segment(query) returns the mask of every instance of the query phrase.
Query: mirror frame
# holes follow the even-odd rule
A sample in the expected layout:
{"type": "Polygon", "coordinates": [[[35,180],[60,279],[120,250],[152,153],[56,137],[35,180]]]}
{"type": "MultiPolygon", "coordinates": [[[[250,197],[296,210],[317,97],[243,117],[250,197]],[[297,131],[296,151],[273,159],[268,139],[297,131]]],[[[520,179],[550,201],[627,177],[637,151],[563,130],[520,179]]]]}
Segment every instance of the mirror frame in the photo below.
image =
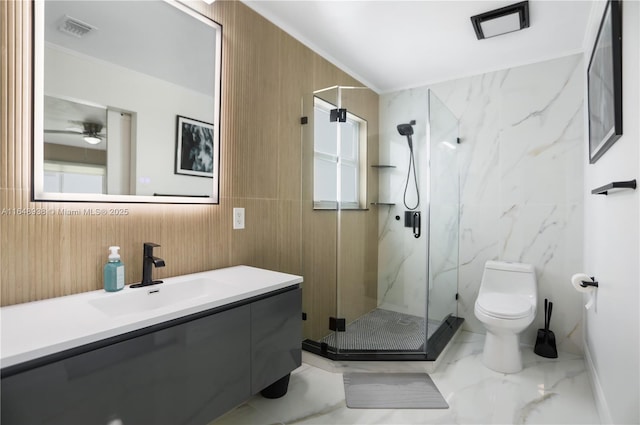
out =
{"type": "MultiPolygon", "coordinates": [[[[81,193],[60,193],[44,191],[44,50],[45,43],[44,32],[44,0],[34,0],[32,14],[32,133],[31,141],[32,145],[31,160],[31,200],[35,202],[84,202],[107,203],[146,203],[169,204],[213,204],[218,205],[220,201],[220,153],[217,162],[218,172],[214,174],[212,181],[212,197],[172,196],[120,195],[81,193]]],[[[222,25],[214,20],[189,7],[175,0],[161,0],[166,3],[211,26],[217,31],[216,44],[215,73],[214,117],[213,121],[215,136],[218,141],[218,153],[220,150],[221,140],[220,121],[221,113],[222,63],[222,25]]]]}

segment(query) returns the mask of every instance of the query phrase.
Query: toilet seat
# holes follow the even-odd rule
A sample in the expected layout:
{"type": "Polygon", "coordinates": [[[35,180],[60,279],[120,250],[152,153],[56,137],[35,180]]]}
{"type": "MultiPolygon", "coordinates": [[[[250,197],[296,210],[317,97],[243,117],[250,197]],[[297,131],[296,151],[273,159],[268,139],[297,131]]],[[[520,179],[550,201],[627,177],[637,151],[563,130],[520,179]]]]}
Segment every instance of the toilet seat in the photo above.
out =
{"type": "Polygon", "coordinates": [[[479,295],[476,302],[476,306],[478,310],[485,314],[496,318],[507,319],[518,319],[526,317],[530,315],[533,307],[529,299],[520,295],[497,293],[484,293],[479,295]]]}

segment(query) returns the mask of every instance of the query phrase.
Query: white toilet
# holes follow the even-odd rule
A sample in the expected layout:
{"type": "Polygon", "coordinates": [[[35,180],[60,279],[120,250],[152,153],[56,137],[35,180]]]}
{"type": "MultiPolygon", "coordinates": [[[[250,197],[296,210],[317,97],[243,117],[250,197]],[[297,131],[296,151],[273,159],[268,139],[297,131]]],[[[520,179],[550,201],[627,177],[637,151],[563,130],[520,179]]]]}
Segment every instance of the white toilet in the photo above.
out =
{"type": "Polygon", "coordinates": [[[534,266],[528,264],[493,261],[487,261],[485,267],[479,292],[474,309],[475,315],[483,324],[487,330],[483,354],[483,363],[489,368],[502,373],[516,373],[522,369],[522,361],[519,343],[519,334],[527,328],[533,321],[535,317],[537,304],[537,286],[534,266]]]}

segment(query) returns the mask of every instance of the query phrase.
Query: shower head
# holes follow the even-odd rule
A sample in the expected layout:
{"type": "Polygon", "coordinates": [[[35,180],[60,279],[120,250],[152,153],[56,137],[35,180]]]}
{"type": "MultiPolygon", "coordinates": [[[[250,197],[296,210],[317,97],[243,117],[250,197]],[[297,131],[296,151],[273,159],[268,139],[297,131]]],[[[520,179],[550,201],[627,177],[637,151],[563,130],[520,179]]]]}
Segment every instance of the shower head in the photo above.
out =
{"type": "Polygon", "coordinates": [[[405,136],[407,136],[407,140],[409,147],[412,152],[413,148],[412,143],[413,127],[411,126],[415,125],[415,120],[411,120],[410,123],[406,124],[401,124],[397,125],[397,129],[400,135],[405,136]]]}
{"type": "Polygon", "coordinates": [[[398,126],[397,124],[397,129],[400,135],[405,136],[409,136],[413,135],[413,129],[412,124],[399,124],[398,126]]]}

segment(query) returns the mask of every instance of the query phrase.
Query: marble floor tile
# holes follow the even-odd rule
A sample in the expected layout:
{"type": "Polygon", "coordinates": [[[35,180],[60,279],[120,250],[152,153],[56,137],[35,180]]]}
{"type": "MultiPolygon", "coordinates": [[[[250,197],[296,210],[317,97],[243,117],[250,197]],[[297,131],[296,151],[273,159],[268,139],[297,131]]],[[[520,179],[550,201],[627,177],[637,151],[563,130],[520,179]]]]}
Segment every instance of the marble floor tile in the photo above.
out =
{"type": "MultiPolygon", "coordinates": [[[[486,368],[481,361],[484,336],[462,331],[454,341],[437,369],[429,374],[451,407],[444,410],[402,409],[350,409],[346,407],[342,373],[331,367],[323,367],[322,362],[316,361],[312,365],[305,363],[292,373],[288,394],[279,399],[269,400],[257,395],[211,424],[216,425],[231,424],[242,425],[299,424],[497,424],[595,424],[599,421],[583,358],[561,352],[558,359],[545,359],[534,354],[531,347],[522,346],[524,368],[519,374],[502,374],[486,368]]],[[[374,362],[372,368],[387,372],[408,371],[403,362],[374,362]]],[[[348,362],[341,362],[341,371],[349,370],[348,362]]],[[[415,371],[417,362],[412,362],[411,369],[415,371]]]]}

